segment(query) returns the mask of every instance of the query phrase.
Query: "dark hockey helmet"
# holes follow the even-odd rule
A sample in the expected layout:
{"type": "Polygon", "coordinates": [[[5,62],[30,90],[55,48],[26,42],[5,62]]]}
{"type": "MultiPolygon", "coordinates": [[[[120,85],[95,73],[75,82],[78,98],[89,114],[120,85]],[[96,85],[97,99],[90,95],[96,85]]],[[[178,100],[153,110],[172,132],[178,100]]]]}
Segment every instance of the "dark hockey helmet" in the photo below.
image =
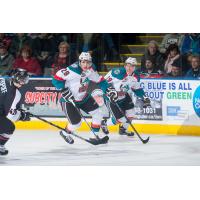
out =
{"type": "Polygon", "coordinates": [[[17,68],[18,69],[14,69],[12,73],[12,81],[15,83],[23,85],[28,83],[29,81],[29,75],[27,71],[25,69],[17,68]]]}

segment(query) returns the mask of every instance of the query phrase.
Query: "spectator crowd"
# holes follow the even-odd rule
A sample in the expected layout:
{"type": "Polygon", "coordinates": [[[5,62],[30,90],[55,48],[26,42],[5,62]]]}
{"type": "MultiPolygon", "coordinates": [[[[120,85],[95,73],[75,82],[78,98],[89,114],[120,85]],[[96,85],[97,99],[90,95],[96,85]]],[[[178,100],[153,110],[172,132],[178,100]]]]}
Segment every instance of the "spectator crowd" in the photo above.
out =
{"type": "MultiPolygon", "coordinates": [[[[8,33],[0,33],[0,76],[11,75],[13,69],[18,68],[26,69],[31,76],[48,76],[53,75],[60,69],[65,68],[77,60],[80,52],[85,51],[90,52],[98,71],[106,71],[103,67],[102,63],[106,61],[114,61],[123,62],[123,60],[120,56],[120,46],[129,42],[136,42],[135,38],[135,34],[126,34],[110,34],[106,33],[98,34],[69,34],[31,33],[32,34],[18,33],[14,34],[8,33]]],[[[154,40],[150,41],[141,59],[141,65],[137,70],[139,71],[142,78],[161,78],[165,77],[176,78],[191,78],[200,79],[200,34],[193,33],[191,34],[165,34],[160,45],[154,40]]]]}
{"type": "Polygon", "coordinates": [[[141,67],[138,69],[140,73],[142,78],[162,78],[166,77],[171,78],[178,78],[185,79],[183,78],[192,79],[200,79],[200,34],[193,33],[191,34],[167,34],[164,36],[160,46],[153,40],[149,42],[147,47],[141,59],[141,67]]]}

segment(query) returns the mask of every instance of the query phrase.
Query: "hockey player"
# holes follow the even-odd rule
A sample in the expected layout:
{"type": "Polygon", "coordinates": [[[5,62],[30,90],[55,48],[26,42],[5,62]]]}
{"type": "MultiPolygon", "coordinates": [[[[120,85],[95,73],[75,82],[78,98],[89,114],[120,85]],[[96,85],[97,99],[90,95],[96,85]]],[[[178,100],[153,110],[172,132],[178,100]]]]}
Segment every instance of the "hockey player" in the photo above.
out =
{"type": "MultiPolygon", "coordinates": [[[[90,54],[86,52],[82,52],[79,57],[79,61],[71,65],[65,69],[62,69],[57,72],[52,81],[53,85],[58,89],[61,89],[61,94],[62,96],[61,101],[61,105],[64,112],[67,118],[69,123],[66,128],[66,132],[70,134],[72,132],[76,130],[81,124],[81,116],[77,108],[82,110],[87,113],[88,113],[92,116],[92,120],[91,127],[94,133],[98,136],[98,134],[103,116],[100,110],[98,105],[91,96],[87,92],[88,87],[90,81],[96,82],[107,96],[111,102],[115,102],[117,99],[117,93],[113,87],[110,87],[106,80],[102,76],[98,74],[93,63],[92,62],[92,58],[90,54]]],[[[60,132],[61,136],[67,137],[66,133],[60,132]]],[[[90,138],[95,140],[96,136],[95,138],[90,138]]]]}
{"type": "Polygon", "coordinates": [[[128,132],[128,128],[129,124],[124,116],[125,113],[126,117],[130,119],[130,122],[133,118],[134,109],[134,105],[130,96],[130,93],[134,92],[136,96],[140,97],[143,101],[143,106],[145,107],[150,106],[150,102],[149,98],[146,98],[143,90],[140,86],[139,80],[139,76],[135,71],[135,66],[137,65],[137,61],[136,58],[129,57],[125,62],[124,66],[125,67],[112,69],[104,78],[113,86],[118,93],[118,98],[117,102],[118,106],[114,103],[107,101],[107,106],[111,112],[112,116],[108,121],[103,119],[101,127],[104,133],[107,134],[109,133],[107,127],[107,125],[113,125],[118,123],[122,123],[119,127],[119,134],[122,135],[132,136],[135,134],[132,132],[128,132]],[[119,105],[120,109],[118,107],[119,105]]]}
{"type": "Polygon", "coordinates": [[[0,132],[0,155],[7,155],[8,151],[5,147],[5,145],[13,133],[15,129],[15,126],[13,122],[14,121],[22,120],[23,121],[29,121],[30,117],[29,113],[24,111],[20,111],[21,98],[21,94],[19,90],[19,88],[28,83],[29,79],[29,76],[26,70],[18,69],[16,69],[13,74],[12,78],[10,79],[0,79],[0,132]]]}

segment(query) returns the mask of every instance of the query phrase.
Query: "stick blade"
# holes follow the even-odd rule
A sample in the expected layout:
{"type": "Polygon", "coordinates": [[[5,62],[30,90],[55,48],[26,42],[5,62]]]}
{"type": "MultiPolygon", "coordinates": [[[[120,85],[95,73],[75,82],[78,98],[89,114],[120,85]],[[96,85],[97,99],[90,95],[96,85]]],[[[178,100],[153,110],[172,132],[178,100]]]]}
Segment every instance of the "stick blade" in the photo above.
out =
{"type": "Polygon", "coordinates": [[[149,142],[150,137],[149,136],[146,140],[142,140],[143,144],[145,144],[149,142]]]}
{"type": "Polygon", "coordinates": [[[106,136],[105,137],[98,139],[91,139],[87,140],[90,141],[88,142],[94,145],[106,144],[108,142],[109,138],[110,137],[106,136]]]}

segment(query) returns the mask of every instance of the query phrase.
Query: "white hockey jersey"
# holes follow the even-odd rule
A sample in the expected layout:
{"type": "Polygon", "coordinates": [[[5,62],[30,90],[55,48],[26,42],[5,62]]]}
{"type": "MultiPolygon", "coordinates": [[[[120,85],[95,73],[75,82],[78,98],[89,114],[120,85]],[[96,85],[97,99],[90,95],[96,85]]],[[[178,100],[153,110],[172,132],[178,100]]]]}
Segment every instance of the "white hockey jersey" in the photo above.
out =
{"type": "Polygon", "coordinates": [[[52,81],[53,85],[58,89],[62,89],[68,87],[72,93],[72,94],[74,97],[76,102],[81,101],[87,96],[87,91],[89,84],[90,81],[92,81],[99,84],[100,88],[104,91],[107,89],[108,85],[107,81],[105,80],[103,76],[99,75],[97,71],[96,72],[95,67],[93,64],[90,69],[86,71],[82,71],[81,67],[79,66],[78,62],[75,63],[65,69],[62,69],[57,72],[52,81]]]}
{"type": "Polygon", "coordinates": [[[113,84],[112,85],[118,93],[118,96],[119,100],[124,99],[127,92],[130,93],[134,92],[136,95],[142,98],[143,98],[144,94],[144,92],[142,88],[140,87],[139,78],[137,74],[131,75],[133,76],[128,76],[124,67],[120,68],[115,68],[108,72],[104,78],[108,81],[109,84],[113,84]]]}

